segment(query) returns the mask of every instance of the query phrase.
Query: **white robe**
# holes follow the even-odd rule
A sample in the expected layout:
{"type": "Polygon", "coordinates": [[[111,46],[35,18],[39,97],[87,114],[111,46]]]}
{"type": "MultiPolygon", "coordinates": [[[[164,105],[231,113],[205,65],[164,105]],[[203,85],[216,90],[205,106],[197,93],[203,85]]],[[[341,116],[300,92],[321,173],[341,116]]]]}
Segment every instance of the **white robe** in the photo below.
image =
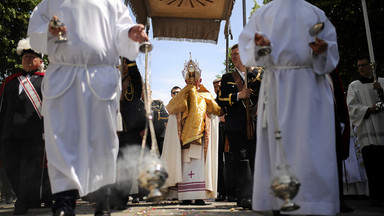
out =
{"type": "Polygon", "coordinates": [[[68,190],[77,189],[81,197],[101,187],[115,182],[116,174],[116,160],[118,148],[118,138],[116,132],[116,117],[121,89],[120,74],[116,67],[119,63],[119,56],[123,56],[132,60],[137,57],[139,44],[128,38],[128,31],[134,25],[129,15],[129,9],[119,0],[103,0],[95,1],[91,0],[71,1],[67,0],[61,1],[45,0],[36,7],[31,16],[28,31],[32,48],[37,51],[48,55],[50,62],[43,82],[42,91],[44,95],[43,112],[45,127],[45,135],[49,174],[52,188],[52,194],[68,190]],[[49,22],[54,14],[67,26],[67,43],[55,43],[57,38],[51,35],[48,31],[49,22]]]}
{"type": "Polygon", "coordinates": [[[335,139],[335,129],[334,108],[332,91],[327,81],[326,74],[335,69],[339,59],[335,29],[321,10],[302,0],[274,0],[255,11],[253,15],[240,35],[239,40],[239,46],[241,61],[247,66],[264,66],[266,69],[261,86],[258,105],[257,136],[252,206],[254,211],[260,211],[279,210],[283,202],[272,194],[270,187],[273,178],[278,175],[276,167],[282,162],[275,138],[276,122],[278,122],[282,135],[282,144],[285,150],[287,162],[290,166],[291,173],[297,177],[301,184],[299,192],[293,201],[301,207],[290,214],[325,215],[335,215],[339,210],[338,182],[335,139]],[[313,54],[308,43],[314,40],[307,31],[317,22],[325,22],[324,30],[317,36],[328,43],[328,48],[326,52],[319,55],[313,54]],[[254,37],[256,32],[263,34],[271,40],[272,54],[265,57],[255,56],[255,50],[254,37]]]}
{"type": "MultiPolygon", "coordinates": [[[[371,144],[378,145],[384,145],[384,111],[375,114],[371,114],[368,119],[364,119],[367,109],[376,103],[376,94],[373,88],[373,83],[366,83],[364,84],[357,80],[351,83],[348,88],[347,102],[350,118],[351,123],[356,126],[358,136],[361,148],[371,144]]],[[[384,86],[384,79],[379,77],[380,86],[384,86]]]]}
{"type": "Polygon", "coordinates": [[[165,134],[161,159],[165,164],[169,176],[165,183],[162,187],[167,191],[168,197],[177,198],[180,200],[189,200],[213,198],[217,197],[217,165],[218,139],[218,127],[219,119],[217,116],[211,115],[211,132],[207,152],[206,159],[204,162],[204,150],[203,146],[197,145],[193,145],[187,150],[182,150],[177,130],[177,120],[175,115],[169,115],[168,121],[165,134]]]}
{"type": "Polygon", "coordinates": [[[351,124],[350,142],[349,153],[349,157],[343,161],[343,195],[369,195],[366,173],[363,161],[361,148],[359,140],[357,136],[355,136],[355,129],[351,124]]]}

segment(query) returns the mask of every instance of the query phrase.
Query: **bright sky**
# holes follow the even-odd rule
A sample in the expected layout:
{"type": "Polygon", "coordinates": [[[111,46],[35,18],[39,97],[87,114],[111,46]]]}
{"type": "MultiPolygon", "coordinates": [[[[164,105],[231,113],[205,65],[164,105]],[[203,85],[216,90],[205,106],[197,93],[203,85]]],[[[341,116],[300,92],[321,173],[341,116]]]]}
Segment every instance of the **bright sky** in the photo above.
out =
{"type": "MultiPolygon", "coordinates": [[[[202,71],[202,84],[216,97],[215,92],[214,94],[212,81],[216,79],[216,75],[221,75],[225,68],[224,62],[225,58],[226,43],[224,33],[225,21],[221,21],[221,30],[219,34],[218,44],[190,42],[170,41],[153,39],[151,30],[149,33],[153,47],[153,51],[151,53],[151,75],[150,80],[153,99],[161,99],[166,106],[171,98],[171,95],[170,91],[173,86],[179,86],[182,88],[186,85],[181,73],[184,67],[185,60],[189,60],[191,51],[193,61],[197,60],[202,71]]],[[[238,42],[238,37],[243,27],[243,23],[242,0],[236,0],[232,13],[231,20],[231,27],[233,38],[234,39],[229,41],[229,47],[230,47],[238,42]]],[[[136,60],[143,78],[144,76],[144,55],[140,54],[137,60],[136,60]]],[[[254,5],[254,0],[246,0],[246,16],[247,20],[250,15],[250,11],[254,5]]],[[[258,5],[262,5],[262,0],[257,0],[258,5]]],[[[133,21],[135,18],[131,13],[133,21]]]]}

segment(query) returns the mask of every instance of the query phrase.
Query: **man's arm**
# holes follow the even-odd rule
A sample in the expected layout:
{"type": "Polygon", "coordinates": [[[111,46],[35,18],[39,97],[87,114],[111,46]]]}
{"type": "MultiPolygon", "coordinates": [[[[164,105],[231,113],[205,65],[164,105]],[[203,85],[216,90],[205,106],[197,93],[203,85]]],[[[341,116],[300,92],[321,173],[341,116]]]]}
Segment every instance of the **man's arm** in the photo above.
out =
{"type": "Polygon", "coordinates": [[[234,81],[232,77],[232,74],[229,73],[222,76],[221,85],[217,93],[217,98],[216,100],[219,106],[223,108],[226,107],[230,107],[237,103],[238,102],[237,97],[238,90],[234,81]]]}

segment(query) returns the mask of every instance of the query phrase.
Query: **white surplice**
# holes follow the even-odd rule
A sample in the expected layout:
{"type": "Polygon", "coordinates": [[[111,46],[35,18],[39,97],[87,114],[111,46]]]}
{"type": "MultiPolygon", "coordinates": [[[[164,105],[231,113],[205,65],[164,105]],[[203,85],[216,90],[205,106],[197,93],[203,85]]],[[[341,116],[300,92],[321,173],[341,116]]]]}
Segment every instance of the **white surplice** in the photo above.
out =
{"type": "Polygon", "coordinates": [[[366,172],[365,169],[362,156],[362,151],[358,137],[356,135],[355,127],[351,124],[349,157],[343,161],[343,194],[346,195],[369,195],[366,172]]]}
{"type": "Polygon", "coordinates": [[[339,210],[338,182],[335,139],[334,105],[332,91],[327,81],[326,74],[334,70],[339,60],[338,50],[335,29],[321,10],[303,0],[275,0],[256,10],[239,37],[239,47],[241,60],[247,66],[265,66],[265,72],[261,86],[258,105],[257,136],[252,206],[254,211],[260,211],[279,210],[283,202],[272,194],[270,187],[273,178],[278,175],[277,166],[282,162],[275,138],[276,123],[277,121],[282,134],[282,145],[284,146],[286,159],[292,174],[298,178],[301,184],[299,192],[293,201],[300,206],[298,210],[288,213],[298,215],[335,215],[339,210]],[[325,22],[324,30],[317,36],[328,43],[327,51],[319,55],[314,55],[308,43],[315,39],[309,35],[308,31],[315,23],[325,22]],[[259,47],[255,47],[254,38],[256,32],[263,34],[271,40],[272,54],[264,57],[257,56],[255,52],[259,47]]]}
{"type": "MultiPolygon", "coordinates": [[[[372,114],[366,119],[363,119],[369,107],[376,103],[376,94],[373,88],[373,83],[368,83],[362,84],[359,80],[355,80],[348,86],[347,102],[349,113],[351,123],[356,126],[357,134],[360,144],[361,148],[371,144],[378,145],[384,145],[384,112],[372,114]]],[[[384,86],[384,79],[379,77],[380,86],[384,86]]]]}
{"type": "Polygon", "coordinates": [[[128,38],[128,31],[134,24],[129,15],[129,11],[121,0],[103,0],[97,1],[89,0],[73,1],[65,0],[61,1],[43,0],[34,10],[31,16],[28,31],[32,48],[37,51],[48,55],[50,63],[43,81],[42,91],[44,95],[43,112],[45,127],[45,136],[49,175],[53,193],[74,189],[78,189],[81,197],[105,185],[114,183],[116,176],[116,160],[118,149],[117,125],[116,118],[121,89],[120,74],[116,67],[119,63],[119,56],[123,56],[133,60],[137,57],[139,44],[128,38]],[[67,42],[63,43],[55,43],[57,37],[52,36],[48,31],[49,22],[54,14],[66,25],[67,31],[65,35],[67,42]]]}
{"type": "Polygon", "coordinates": [[[211,121],[210,128],[209,142],[205,161],[204,158],[204,149],[202,145],[195,145],[191,144],[189,149],[182,149],[181,146],[177,126],[177,120],[175,115],[169,115],[169,117],[165,134],[161,159],[165,164],[169,176],[165,183],[162,187],[167,191],[169,197],[174,198],[178,198],[178,200],[191,200],[213,198],[217,197],[217,172],[218,132],[219,117],[210,114],[211,121]]]}

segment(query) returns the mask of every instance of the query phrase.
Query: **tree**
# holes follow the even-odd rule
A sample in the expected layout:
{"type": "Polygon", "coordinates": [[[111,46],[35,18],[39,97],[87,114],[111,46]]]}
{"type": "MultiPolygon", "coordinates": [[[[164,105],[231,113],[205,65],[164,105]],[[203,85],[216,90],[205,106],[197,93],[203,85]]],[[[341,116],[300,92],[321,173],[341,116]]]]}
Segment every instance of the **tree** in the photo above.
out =
{"type": "MultiPolygon", "coordinates": [[[[352,0],[348,1],[342,0],[332,0],[328,1],[320,0],[307,0],[307,1],[323,10],[336,29],[338,37],[338,43],[340,58],[338,66],[339,73],[345,89],[354,80],[358,79],[359,75],[357,71],[357,60],[361,57],[369,57],[366,32],[364,22],[361,0],[352,0]]],[[[384,1],[366,0],[370,26],[375,59],[377,67],[376,72],[378,76],[383,74],[384,69],[384,51],[380,47],[384,47],[384,1]]],[[[263,3],[266,4],[273,0],[264,0],[263,3]]],[[[255,1],[256,6],[252,7],[256,10],[258,7],[255,1]]]]}
{"type": "Polygon", "coordinates": [[[41,0],[2,0],[0,3],[0,35],[2,36],[0,39],[0,48],[1,46],[0,53],[1,57],[0,60],[0,81],[6,76],[16,72],[21,69],[21,58],[17,55],[16,50],[19,40],[26,37],[28,25],[30,14],[35,7],[41,0]]]}
{"type": "MultiPolygon", "coordinates": [[[[228,57],[228,62],[229,72],[234,70],[232,69],[236,68],[235,67],[232,61],[231,56],[231,50],[229,47],[228,54],[229,52],[228,57]]],[[[255,10],[261,7],[261,6],[257,4],[256,0],[252,0],[254,1],[254,5],[251,9],[250,16],[249,15],[248,20],[252,15],[255,10]]],[[[224,74],[226,73],[226,61],[225,59],[223,63],[224,67],[224,70],[222,70],[221,74],[217,74],[216,77],[219,78],[224,74]]]]}
{"type": "MultiPolygon", "coordinates": [[[[326,1],[320,0],[307,0],[311,3],[324,10],[327,16],[335,27],[337,31],[340,60],[338,67],[343,84],[346,89],[350,82],[357,79],[360,75],[357,71],[357,58],[366,56],[369,57],[366,32],[364,22],[361,0],[353,0],[349,1],[341,0],[326,1]]],[[[384,65],[384,51],[380,47],[384,47],[384,2],[380,1],[366,0],[368,13],[375,59],[377,66],[377,75],[382,74],[384,65]]]]}

